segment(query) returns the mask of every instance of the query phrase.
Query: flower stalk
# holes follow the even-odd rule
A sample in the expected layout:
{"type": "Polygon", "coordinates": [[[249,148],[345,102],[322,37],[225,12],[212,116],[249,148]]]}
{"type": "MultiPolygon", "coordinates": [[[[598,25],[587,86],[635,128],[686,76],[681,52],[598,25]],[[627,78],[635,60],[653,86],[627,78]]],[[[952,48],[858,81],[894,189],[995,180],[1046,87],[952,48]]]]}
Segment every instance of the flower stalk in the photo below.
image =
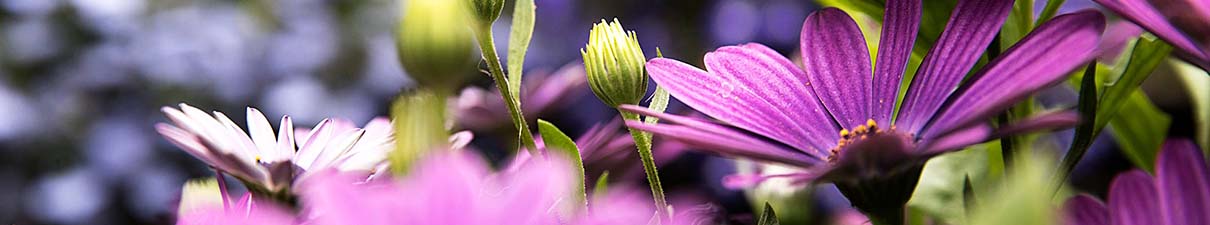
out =
{"type": "Polygon", "coordinates": [[[484,60],[487,64],[489,69],[488,71],[497,87],[510,113],[513,122],[519,133],[519,140],[523,146],[532,154],[537,155],[538,152],[527,122],[525,120],[519,102],[510,90],[508,80],[503,70],[502,65],[496,51],[491,30],[491,23],[480,23],[475,28],[476,38],[484,60]]]}
{"type": "MultiPolygon", "coordinates": [[[[657,216],[668,216],[668,209],[666,199],[659,176],[652,151],[652,141],[649,135],[642,131],[628,127],[637,149],[643,165],[644,171],[652,193],[653,199],[657,208],[657,216]]],[[[639,115],[632,113],[623,111],[619,111],[621,115],[625,120],[640,121],[639,115]]]]}

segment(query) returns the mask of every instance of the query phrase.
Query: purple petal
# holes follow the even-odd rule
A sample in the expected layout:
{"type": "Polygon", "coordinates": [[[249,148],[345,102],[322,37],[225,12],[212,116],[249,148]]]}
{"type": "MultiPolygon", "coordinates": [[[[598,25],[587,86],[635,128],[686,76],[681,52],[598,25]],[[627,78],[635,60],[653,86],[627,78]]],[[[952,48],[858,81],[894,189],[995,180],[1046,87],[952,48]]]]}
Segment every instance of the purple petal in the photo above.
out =
{"type": "Polygon", "coordinates": [[[1113,224],[1122,225],[1152,225],[1159,224],[1160,216],[1157,193],[1156,188],[1151,177],[1141,170],[1134,170],[1118,175],[1111,184],[1108,202],[1110,209],[1110,214],[1113,224]]]}
{"type": "Polygon", "coordinates": [[[883,21],[882,31],[877,59],[874,67],[870,113],[877,124],[890,124],[901,81],[913,48],[921,18],[921,0],[888,0],[886,4],[883,21]]]}
{"type": "Polygon", "coordinates": [[[1210,224],[1210,175],[1207,171],[1207,165],[1200,151],[1189,139],[1168,140],[1163,147],[1156,165],[1156,176],[1160,199],[1160,209],[1167,224],[1173,225],[1194,224],[1210,224]]]}
{"type": "Polygon", "coordinates": [[[818,101],[806,85],[805,74],[788,60],[760,44],[749,44],[742,46],[728,46],[707,54],[706,61],[712,72],[708,73],[676,60],[658,58],[651,61],[646,65],[652,79],[685,104],[705,114],[745,130],[762,135],[813,154],[823,154],[838,138],[837,129],[818,101]]]}
{"type": "Polygon", "coordinates": [[[920,131],[961,81],[999,30],[1011,9],[1014,1],[998,0],[971,0],[969,1],[959,1],[938,41],[930,50],[918,70],[904,99],[896,123],[899,129],[915,134],[920,131]]]}
{"type": "Polygon", "coordinates": [[[927,139],[919,146],[923,146],[923,153],[925,157],[942,154],[947,152],[961,149],[968,146],[984,142],[992,135],[992,130],[989,125],[983,124],[978,124],[973,126],[955,131],[938,138],[927,139]]]}
{"type": "Polygon", "coordinates": [[[842,128],[852,128],[865,124],[867,119],[871,118],[869,113],[871,76],[870,59],[862,32],[848,14],[836,8],[825,8],[808,16],[802,27],[800,44],[804,67],[808,75],[809,85],[818,96],[820,100],[842,128]]]}
{"type": "Polygon", "coordinates": [[[1093,197],[1087,195],[1081,194],[1067,200],[1063,207],[1064,213],[1063,219],[1065,225],[1106,225],[1110,224],[1108,210],[1102,202],[1093,197]]]}
{"type": "Polygon", "coordinates": [[[994,132],[992,139],[1000,137],[1008,136],[1038,131],[1068,128],[1072,127],[1078,124],[1080,120],[1079,112],[1070,111],[1062,111],[1043,114],[1020,120],[999,128],[994,132]]]}
{"type": "Polygon", "coordinates": [[[1208,58],[1207,54],[1197,47],[1196,43],[1187,37],[1145,0],[1093,0],[1129,20],[1146,29],[1156,36],[1198,59],[1204,61],[1208,58]]]}
{"type": "Polygon", "coordinates": [[[702,148],[703,151],[726,156],[747,158],[764,161],[776,162],[804,168],[808,168],[823,162],[825,155],[818,155],[804,154],[799,151],[766,141],[748,134],[719,125],[687,117],[655,112],[642,107],[627,105],[621,105],[619,109],[643,115],[660,118],[663,124],[648,124],[636,121],[627,121],[626,125],[632,128],[655,133],[684,143],[702,148]]]}
{"type": "Polygon", "coordinates": [[[938,115],[932,125],[922,132],[924,138],[944,134],[958,128],[982,121],[1002,111],[1038,90],[1063,80],[1069,72],[1095,57],[1095,49],[1105,25],[1103,16],[1098,12],[1091,10],[1083,11],[1059,16],[1042,25],[990,63],[981,71],[971,78],[971,82],[960,90],[951,104],[938,115]]]}

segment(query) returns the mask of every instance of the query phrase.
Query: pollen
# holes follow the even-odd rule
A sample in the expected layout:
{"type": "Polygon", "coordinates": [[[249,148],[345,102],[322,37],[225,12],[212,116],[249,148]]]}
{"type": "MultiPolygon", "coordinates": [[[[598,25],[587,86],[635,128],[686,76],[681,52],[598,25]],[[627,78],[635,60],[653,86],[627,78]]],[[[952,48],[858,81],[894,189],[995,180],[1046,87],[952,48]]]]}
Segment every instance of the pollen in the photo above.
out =
{"type": "Polygon", "coordinates": [[[847,146],[851,145],[855,142],[861,141],[873,135],[894,130],[895,126],[891,125],[888,130],[880,130],[877,122],[872,119],[867,119],[864,124],[858,125],[851,130],[847,129],[843,129],[839,132],[840,136],[835,147],[830,150],[831,155],[827,157],[829,162],[834,162],[836,161],[841,150],[847,146]]]}

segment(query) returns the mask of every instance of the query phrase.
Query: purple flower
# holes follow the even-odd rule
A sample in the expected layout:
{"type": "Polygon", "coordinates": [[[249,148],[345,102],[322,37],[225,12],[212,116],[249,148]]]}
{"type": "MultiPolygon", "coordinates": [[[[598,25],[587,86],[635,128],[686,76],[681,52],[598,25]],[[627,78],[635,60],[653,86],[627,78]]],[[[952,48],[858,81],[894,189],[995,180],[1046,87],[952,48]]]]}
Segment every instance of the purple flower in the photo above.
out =
{"type": "Polygon", "coordinates": [[[190,154],[214,168],[227,173],[241,180],[250,188],[272,192],[287,190],[295,181],[308,177],[309,172],[331,169],[372,174],[384,167],[387,153],[394,149],[393,131],[387,118],[377,118],[369,122],[364,129],[355,127],[351,122],[339,119],[325,119],[314,128],[297,134],[290,117],[282,116],[279,131],[275,134],[270,124],[259,110],[249,107],[247,112],[248,126],[247,133],[221,112],[210,114],[183,103],[180,110],[168,106],[161,109],[175,125],[160,123],[156,125],[157,131],[168,140],[190,154]]]}
{"type": "Polygon", "coordinates": [[[1088,195],[1080,195],[1070,198],[1065,204],[1064,223],[1071,225],[1136,224],[1181,225],[1210,224],[1210,174],[1202,154],[1192,141],[1184,139],[1168,140],[1158,155],[1154,177],[1141,170],[1134,170],[1120,174],[1112,182],[1108,196],[1108,205],[1088,195]]]}
{"type": "Polygon", "coordinates": [[[653,125],[628,121],[628,126],[673,138],[718,154],[786,164],[809,169],[806,174],[783,176],[803,180],[850,180],[885,176],[921,166],[930,157],[1004,135],[1073,125],[1077,116],[1070,112],[1049,113],[994,129],[984,122],[1037,90],[1062,81],[1068,72],[1093,58],[1104,24],[1103,16],[1096,11],[1085,11],[1059,16],[1041,26],[959,85],[1003,23],[1012,6],[1012,1],[994,0],[960,1],[938,42],[928,53],[916,74],[896,117],[894,112],[896,96],[915,38],[920,16],[920,0],[892,0],[887,3],[877,63],[872,69],[865,41],[856,23],[843,11],[831,7],[814,13],[804,21],[800,41],[803,63],[801,69],[785,57],[758,43],[722,47],[705,55],[706,71],[672,59],[657,58],[648,62],[647,68],[654,80],[685,104],[723,122],[717,123],[650,111],[637,106],[624,106],[625,110],[660,118],[670,123],[653,125]]]}
{"type": "Polygon", "coordinates": [[[1110,10],[1139,25],[1161,39],[1175,46],[1179,51],[1178,56],[1204,69],[1210,69],[1210,27],[1210,1],[1196,0],[1093,0],[1110,10]]]}

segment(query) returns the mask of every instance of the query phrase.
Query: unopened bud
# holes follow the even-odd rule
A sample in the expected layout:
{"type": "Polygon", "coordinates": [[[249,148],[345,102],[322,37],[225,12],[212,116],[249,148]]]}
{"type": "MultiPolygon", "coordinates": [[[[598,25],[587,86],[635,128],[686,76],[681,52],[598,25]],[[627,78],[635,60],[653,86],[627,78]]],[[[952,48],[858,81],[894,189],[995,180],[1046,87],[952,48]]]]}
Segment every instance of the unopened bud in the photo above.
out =
{"type": "Polygon", "coordinates": [[[470,7],[480,23],[490,24],[496,20],[500,15],[504,6],[504,0],[470,0],[470,7]]]}
{"type": "Polygon", "coordinates": [[[473,73],[476,61],[470,23],[471,19],[467,8],[462,1],[440,0],[406,0],[404,12],[397,35],[397,47],[399,59],[405,70],[419,85],[444,89],[451,89],[459,85],[473,73]]]}
{"type": "Polygon", "coordinates": [[[589,84],[595,95],[606,104],[613,107],[623,104],[638,104],[646,94],[648,76],[644,68],[646,60],[634,31],[625,31],[616,18],[611,24],[603,20],[592,28],[588,43],[581,51],[589,84]]]}

